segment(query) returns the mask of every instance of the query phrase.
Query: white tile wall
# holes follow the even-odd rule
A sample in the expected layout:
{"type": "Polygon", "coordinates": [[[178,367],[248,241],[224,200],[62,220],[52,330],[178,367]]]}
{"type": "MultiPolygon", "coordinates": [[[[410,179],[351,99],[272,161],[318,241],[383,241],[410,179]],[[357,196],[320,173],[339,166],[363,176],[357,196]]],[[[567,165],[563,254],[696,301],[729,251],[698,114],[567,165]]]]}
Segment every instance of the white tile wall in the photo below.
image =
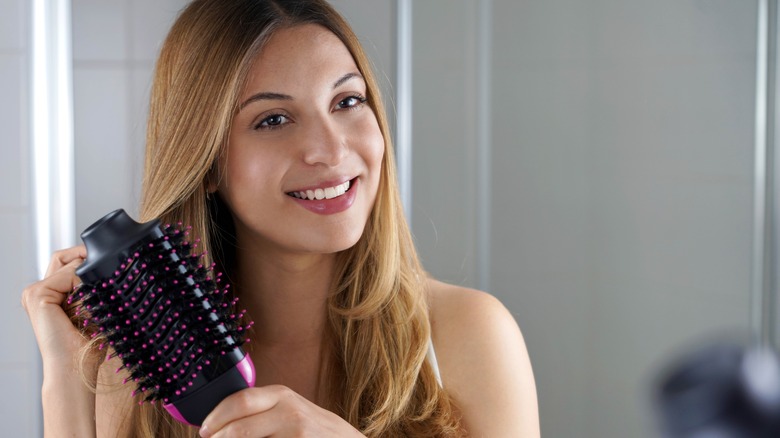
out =
{"type": "Polygon", "coordinates": [[[2,436],[40,436],[40,420],[38,354],[28,320],[20,303],[21,289],[35,280],[34,245],[31,222],[30,177],[29,165],[30,137],[29,49],[31,45],[29,37],[30,2],[26,0],[0,0],[0,93],[0,178],[0,240],[0,247],[5,249],[0,255],[0,277],[5,283],[0,298],[0,387],[7,396],[0,403],[0,422],[3,426],[2,436]]]}
{"type": "MultiPolygon", "coordinates": [[[[4,291],[0,295],[0,346],[0,368],[17,367],[22,368],[29,368],[31,359],[35,358],[37,350],[33,340],[28,320],[20,301],[21,291],[28,284],[34,281],[34,254],[33,229],[31,222],[31,215],[23,209],[12,210],[0,212],[0,230],[6,230],[0,234],[0,248],[7,248],[0,262],[0,278],[4,279],[4,291]]],[[[0,410],[0,416],[5,415],[0,410]]]]}
{"type": "Polygon", "coordinates": [[[25,33],[27,26],[25,2],[18,0],[0,0],[0,10],[2,10],[2,14],[0,14],[0,51],[5,50],[22,50],[26,45],[26,37],[25,33]]]}
{"type": "Polygon", "coordinates": [[[189,2],[185,0],[133,0],[128,2],[129,14],[130,21],[128,25],[130,29],[129,35],[131,46],[129,57],[134,61],[143,61],[149,65],[153,64],[168,30],[172,24],[179,11],[189,2]]]}
{"type": "Polygon", "coordinates": [[[82,230],[107,213],[117,208],[127,208],[135,204],[131,198],[128,142],[127,115],[128,108],[127,73],[120,69],[105,69],[76,67],[74,71],[74,88],[75,160],[76,220],[77,230],[82,230]]]}
{"type": "Polygon", "coordinates": [[[126,1],[84,0],[72,0],[73,57],[75,61],[125,61],[128,53],[127,10],[126,1]]]}
{"type": "Polygon", "coordinates": [[[74,113],[76,153],[76,224],[78,233],[108,212],[121,207],[137,218],[142,172],[147,106],[154,63],[163,40],[177,13],[188,2],[184,0],[130,0],[106,2],[101,0],[73,0],[74,42],[74,113]]]}
{"type": "Polygon", "coordinates": [[[38,414],[31,407],[34,403],[35,379],[33,370],[23,367],[7,367],[0,364],[0,387],[6,395],[0,398],[0,419],[3,423],[3,436],[12,437],[36,437],[38,428],[38,414]]]}
{"type": "Polygon", "coordinates": [[[8,189],[0,191],[0,209],[18,208],[26,204],[27,195],[26,184],[19,184],[23,175],[22,166],[28,161],[22,157],[29,145],[22,144],[23,132],[26,128],[22,123],[21,109],[27,107],[22,100],[27,98],[27,94],[23,92],[23,87],[27,82],[24,77],[27,67],[27,57],[20,53],[18,54],[0,54],[0,95],[5,104],[0,105],[0,117],[1,147],[3,158],[0,162],[0,172],[4,181],[15,182],[11,185],[7,185],[8,189]]]}

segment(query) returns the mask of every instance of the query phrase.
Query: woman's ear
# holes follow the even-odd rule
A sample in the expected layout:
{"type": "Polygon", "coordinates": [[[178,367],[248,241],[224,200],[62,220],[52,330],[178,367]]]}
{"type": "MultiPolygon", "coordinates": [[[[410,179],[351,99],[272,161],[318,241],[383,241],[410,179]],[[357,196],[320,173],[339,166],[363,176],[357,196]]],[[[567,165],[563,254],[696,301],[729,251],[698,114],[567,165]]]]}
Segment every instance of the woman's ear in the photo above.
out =
{"type": "Polygon", "coordinates": [[[218,167],[217,163],[214,163],[207,172],[204,183],[207,195],[210,195],[214,193],[218,190],[219,174],[218,167]]]}

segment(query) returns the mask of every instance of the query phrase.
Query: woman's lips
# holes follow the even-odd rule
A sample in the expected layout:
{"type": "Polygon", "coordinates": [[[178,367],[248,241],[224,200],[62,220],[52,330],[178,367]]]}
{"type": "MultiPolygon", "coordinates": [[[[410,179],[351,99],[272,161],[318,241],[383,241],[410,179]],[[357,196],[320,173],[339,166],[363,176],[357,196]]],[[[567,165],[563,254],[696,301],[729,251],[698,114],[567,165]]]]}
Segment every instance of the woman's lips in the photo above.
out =
{"type": "Polygon", "coordinates": [[[358,178],[353,179],[340,184],[322,188],[302,190],[286,193],[296,202],[303,207],[312,212],[326,215],[338,213],[347,210],[354,202],[357,194],[358,178]]]}
{"type": "Polygon", "coordinates": [[[350,189],[351,180],[350,180],[340,184],[328,187],[304,190],[290,192],[287,194],[299,199],[312,200],[332,199],[343,194],[350,189]]]}

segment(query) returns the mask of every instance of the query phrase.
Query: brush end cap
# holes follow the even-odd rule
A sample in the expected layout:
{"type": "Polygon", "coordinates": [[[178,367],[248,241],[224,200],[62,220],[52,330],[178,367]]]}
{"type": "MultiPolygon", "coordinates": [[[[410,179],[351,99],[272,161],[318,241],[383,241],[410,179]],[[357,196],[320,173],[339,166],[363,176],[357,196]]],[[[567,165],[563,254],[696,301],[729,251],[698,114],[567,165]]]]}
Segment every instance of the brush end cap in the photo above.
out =
{"type": "Polygon", "coordinates": [[[116,209],[88,227],[85,231],[81,233],[81,237],[87,249],[87,257],[85,261],[75,272],[83,282],[89,283],[110,277],[115,270],[141,241],[157,238],[163,236],[159,220],[142,223],[135,222],[123,209],[116,209]]]}

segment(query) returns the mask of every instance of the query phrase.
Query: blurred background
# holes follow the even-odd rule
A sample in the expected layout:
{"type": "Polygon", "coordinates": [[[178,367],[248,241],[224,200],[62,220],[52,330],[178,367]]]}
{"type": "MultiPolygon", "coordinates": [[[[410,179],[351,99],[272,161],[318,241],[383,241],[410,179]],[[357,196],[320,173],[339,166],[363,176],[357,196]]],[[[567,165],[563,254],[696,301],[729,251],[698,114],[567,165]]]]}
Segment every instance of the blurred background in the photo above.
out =
{"type": "MultiPolygon", "coordinates": [[[[554,438],[657,437],[647,395],[658,368],[693,341],[723,333],[753,334],[771,344],[776,334],[771,237],[771,191],[762,191],[761,147],[775,122],[762,109],[762,70],[775,71],[760,55],[776,48],[762,41],[767,1],[700,0],[414,0],[334,0],[361,38],[378,71],[398,143],[407,211],[426,269],[442,280],[487,290],[505,302],[523,330],[536,374],[543,436],[554,438]]],[[[40,436],[40,370],[37,348],[19,299],[22,288],[39,277],[40,252],[72,242],[80,231],[107,212],[122,206],[135,216],[139,197],[147,99],[157,50],[184,0],[0,0],[0,181],[6,189],[0,192],[0,276],[6,280],[6,291],[0,295],[0,386],[8,396],[0,398],[0,419],[8,436],[40,436]],[[36,112],[36,11],[47,5],[65,19],[48,23],[50,48],[61,47],[61,64],[70,77],[56,101],[73,112],[57,124],[36,112]],[[43,227],[38,219],[41,163],[48,165],[50,216],[48,247],[35,242],[43,227]],[[71,152],[41,153],[37,141],[43,128],[71,152]]]]}

